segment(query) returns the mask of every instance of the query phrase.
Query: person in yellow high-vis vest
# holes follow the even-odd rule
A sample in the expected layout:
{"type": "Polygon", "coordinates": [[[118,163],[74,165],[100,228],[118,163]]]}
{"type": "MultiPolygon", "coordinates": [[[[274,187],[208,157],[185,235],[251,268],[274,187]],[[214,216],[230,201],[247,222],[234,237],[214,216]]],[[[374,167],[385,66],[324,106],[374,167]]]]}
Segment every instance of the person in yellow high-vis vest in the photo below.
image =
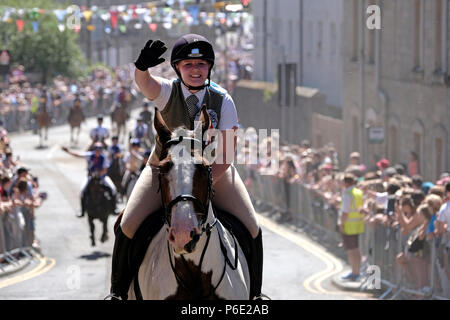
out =
{"type": "Polygon", "coordinates": [[[359,248],[359,234],[364,233],[364,215],[360,211],[363,205],[363,191],[355,187],[356,177],[350,173],[346,173],[343,180],[345,189],[342,199],[340,223],[339,224],[343,239],[343,243],[348,255],[348,260],[352,270],[349,274],[340,278],[343,280],[357,281],[360,277],[360,272],[361,256],[359,248]]]}

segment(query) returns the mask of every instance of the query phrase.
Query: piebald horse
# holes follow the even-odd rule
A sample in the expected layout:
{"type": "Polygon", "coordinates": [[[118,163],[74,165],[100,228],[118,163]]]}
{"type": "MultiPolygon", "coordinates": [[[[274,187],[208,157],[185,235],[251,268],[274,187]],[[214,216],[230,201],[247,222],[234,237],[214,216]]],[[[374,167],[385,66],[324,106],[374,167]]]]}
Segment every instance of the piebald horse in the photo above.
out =
{"type": "Polygon", "coordinates": [[[247,262],[241,247],[233,234],[228,231],[216,217],[212,207],[212,174],[211,167],[202,155],[192,149],[191,142],[202,146],[199,150],[204,151],[205,144],[193,137],[195,132],[205,133],[210,126],[210,118],[204,105],[201,111],[200,121],[195,131],[184,131],[188,134],[180,137],[176,134],[177,130],[171,132],[164,122],[159,112],[155,114],[154,124],[163,145],[159,166],[160,191],[165,215],[165,222],[148,247],[135,279],[130,286],[128,294],[129,299],[136,299],[135,286],[134,282],[138,282],[140,290],[137,297],[147,300],[180,299],[184,300],[199,299],[249,299],[250,277],[247,262]]]}
{"type": "Polygon", "coordinates": [[[68,118],[71,130],[70,137],[70,141],[75,143],[78,144],[80,131],[81,124],[84,120],[85,118],[83,112],[81,108],[80,100],[75,100],[73,106],[70,110],[68,118]],[[73,137],[75,129],[77,130],[76,137],[76,138],[73,137]]]}

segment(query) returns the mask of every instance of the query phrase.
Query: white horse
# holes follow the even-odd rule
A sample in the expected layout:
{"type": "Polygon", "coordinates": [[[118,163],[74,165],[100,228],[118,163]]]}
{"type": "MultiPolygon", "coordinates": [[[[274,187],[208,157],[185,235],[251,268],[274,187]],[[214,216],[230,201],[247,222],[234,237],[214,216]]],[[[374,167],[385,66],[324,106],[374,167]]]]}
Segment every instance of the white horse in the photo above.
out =
{"type": "MultiPolygon", "coordinates": [[[[169,130],[158,111],[155,116],[155,126],[163,145],[163,154],[167,155],[160,164],[160,182],[162,201],[166,211],[165,224],[153,239],[140,266],[137,278],[142,298],[159,300],[166,299],[232,299],[236,300],[249,299],[250,277],[246,258],[236,238],[217,219],[212,209],[211,197],[212,185],[211,167],[202,162],[196,162],[201,155],[186,157],[180,156],[180,150],[192,155],[191,142],[201,143],[192,138],[195,131],[189,131],[190,136],[183,140],[169,130]],[[188,147],[179,143],[189,141],[188,147]]],[[[203,134],[209,127],[210,119],[205,107],[203,107],[200,119],[201,128],[197,127],[203,134]]],[[[136,299],[133,280],[128,293],[129,299],[136,299]]]]}

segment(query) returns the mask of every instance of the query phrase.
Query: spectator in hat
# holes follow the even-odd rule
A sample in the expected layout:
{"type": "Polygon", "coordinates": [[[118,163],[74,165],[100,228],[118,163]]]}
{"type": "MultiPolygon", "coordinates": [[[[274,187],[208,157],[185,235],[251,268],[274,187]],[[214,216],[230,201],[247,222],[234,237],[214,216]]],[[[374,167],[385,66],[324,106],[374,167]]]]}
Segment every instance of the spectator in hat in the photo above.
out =
{"type": "Polygon", "coordinates": [[[358,152],[352,152],[350,155],[350,165],[358,165],[362,164],[360,162],[360,153],[358,152]]]}
{"type": "Polygon", "coordinates": [[[389,160],[388,160],[385,158],[382,159],[377,162],[377,165],[378,169],[382,171],[382,172],[388,168],[389,166],[389,160]]]}

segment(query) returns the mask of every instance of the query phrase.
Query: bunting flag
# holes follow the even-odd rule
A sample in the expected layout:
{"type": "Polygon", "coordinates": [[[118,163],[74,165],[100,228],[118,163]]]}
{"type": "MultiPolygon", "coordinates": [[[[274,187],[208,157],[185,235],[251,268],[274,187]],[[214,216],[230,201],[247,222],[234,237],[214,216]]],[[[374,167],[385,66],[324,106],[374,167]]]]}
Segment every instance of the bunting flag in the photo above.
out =
{"type": "Polygon", "coordinates": [[[150,28],[152,32],[155,32],[156,31],[158,26],[157,25],[156,23],[150,23],[149,25],[149,29],[150,28]]]}
{"type": "Polygon", "coordinates": [[[28,14],[29,18],[33,20],[37,20],[39,17],[40,16],[39,9],[35,8],[28,12],[28,14]]]}
{"type": "Polygon", "coordinates": [[[194,25],[195,24],[198,24],[198,19],[199,11],[200,9],[198,5],[193,5],[188,7],[189,11],[189,12],[193,20],[194,25]]]}
{"type": "Polygon", "coordinates": [[[117,24],[119,13],[118,11],[111,11],[109,12],[110,14],[110,18],[111,24],[114,29],[117,27],[117,24]]]}
{"type": "MultiPolygon", "coordinates": [[[[226,10],[226,1],[211,1],[215,8],[214,12],[204,12],[194,0],[165,0],[166,7],[157,7],[155,3],[149,2],[141,4],[119,5],[103,8],[95,6],[83,6],[79,7],[72,5],[64,9],[45,10],[39,8],[27,9],[7,7],[0,7],[0,21],[8,23],[15,23],[19,32],[23,30],[24,25],[28,22],[33,26],[33,32],[38,33],[40,28],[39,21],[43,22],[43,15],[53,14],[59,22],[52,24],[62,32],[66,29],[73,30],[78,33],[83,28],[94,32],[97,19],[102,19],[103,25],[102,30],[106,33],[110,33],[115,29],[125,34],[131,27],[139,31],[145,23],[153,33],[160,27],[170,29],[176,26],[204,25],[210,27],[223,25],[228,27],[237,26],[251,22],[254,17],[243,9],[227,14],[222,10],[226,10]],[[179,4],[177,9],[172,8],[171,4],[179,4]],[[82,18],[88,23],[79,23],[82,18]]],[[[252,0],[241,0],[241,8],[249,5],[252,0]]]]}
{"type": "Polygon", "coordinates": [[[67,12],[66,10],[60,9],[56,9],[54,10],[53,11],[53,12],[57,18],[59,22],[62,22],[67,12]]]}
{"type": "Polygon", "coordinates": [[[33,32],[36,33],[37,33],[39,28],[39,23],[38,21],[34,21],[32,22],[33,32]]]}
{"type": "Polygon", "coordinates": [[[83,15],[86,21],[89,22],[93,13],[94,12],[90,10],[86,10],[82,12],[83,15]]]}
{"type": "Polygon", "coordinates": [[[20,19],[16,20],[16,25],[19,32],[21,32],[24,26],[24,20],[20,19]]]}

